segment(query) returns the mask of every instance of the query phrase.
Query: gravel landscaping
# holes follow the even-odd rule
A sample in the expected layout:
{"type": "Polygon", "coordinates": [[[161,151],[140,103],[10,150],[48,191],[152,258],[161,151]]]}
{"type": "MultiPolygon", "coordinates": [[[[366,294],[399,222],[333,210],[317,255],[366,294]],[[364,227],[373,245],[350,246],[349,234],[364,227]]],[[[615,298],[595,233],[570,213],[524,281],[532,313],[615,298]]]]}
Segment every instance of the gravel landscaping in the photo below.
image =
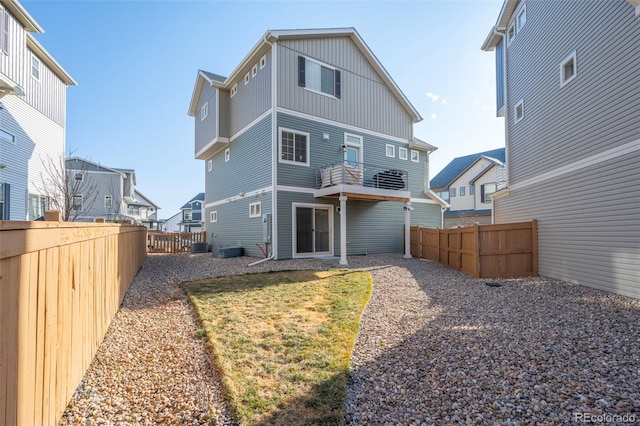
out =
{"type": "MultiPolygon", "coordinates": [[[[395,256],[349,257],[349,267],[370,270],[374,283],[372,298],[362,317],[361,329],[355,346],[345,408],[346,424],[557,424],[589,419],[640,422],[640,301],[543,278],[497,280],[501,287],[487,287],[485,280],[476,280],[438,264],[395,256]]],[[[248,268],[249,258],[215,259],[209,255],[149,255],[130,289],[82,383],[59,424],[234,424],[205,344],[184,293],[177,287],[178,282],[223,275],[272,270],[331,268],[335,264],[321,260],[272,261],[248,268]]]]}

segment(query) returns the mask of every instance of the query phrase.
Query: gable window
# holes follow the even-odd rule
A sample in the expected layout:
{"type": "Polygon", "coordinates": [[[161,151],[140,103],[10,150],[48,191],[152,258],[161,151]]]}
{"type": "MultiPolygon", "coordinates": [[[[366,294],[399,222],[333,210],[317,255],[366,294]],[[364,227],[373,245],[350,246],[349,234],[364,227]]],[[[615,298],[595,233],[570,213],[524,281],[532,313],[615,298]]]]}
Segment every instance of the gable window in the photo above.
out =
{"type": "Polygon", "coordinates": [[[515,37],[516,31],[515,23],[512,23],[509,27],[507,31],[507,45],[508,45],[512,42],[515,37]]]}
{"type": "Polygon", "coordinates": [[[450,188],[450,197],[456,197],[456,188],[450,188]]]}
{"type": "Polygon", "coordinates": [[[184,211],[184,215],[183,217],[184,221],[191,221],[192,219],[192,210],[190,209],[185,209],[184,211]]]}
{"type": "Polygon", "coordinates": [[[78,181],[83,181],[84,177],[84,173],[82,172],[76,172],[75,175],[75,180],[78,181]]]}
{"type": "Polygon", "coordinates": [[[249,216],[250,218],[254,218],[261,217],[261,202],[257,202],[255,203],[251,203],[249,206],[249,216]]]}
{"type": "Polygon", "coordinates": [[[459,188],[459,192],[460,196],[465,196],[465,189],[467,189],[463,186],[459,188]]]}
{"type": "Polygon", "coordinates": [[[496,192],[496,183],[489,183],[481,185],[481,199],[482,203],[491,203],[491,195],[496,192]]]}
{"type": "Polygon", "coordinates": [[[253,78],[257,75],[258,67],[258,65],[257,64],[252,67],[251,76],[253,78]]]}
{"type": "Polygon", "coordinates": [[[9,22],[10,24],[9,13],[4,9],[0,7],[0,48],[4,54],[8,54],[9,48],[9,22]]]}
{"type": "Polygon", "coordinates": [[[298,85],[314,91],[341,98],[341,74],[339,70],[329,66],[298,55],[298,85]]]}
{"type": "Polygon", "coordinates": [[[395,158],[395,147],[394,145],[386,144],[386,157],[390,157],[395,158]]]}
{"type": "Polygon", "coordinates": [[[0,129],[0,140],[14,144],[15,144],[15,136],[5,131],[0,129]]]}
{"type": "Polygon", "coordinates": [[[208,115],[208,102],[207,102],[202,106],[201,111],[201,121],[203,121],[208,115]]]}
{"type": "Polygon", "coordinates": [[[207,164],[208,166],[208,171],[211,172],[213,167],[213,163],[212,160],[208,160],[207,164]]]}
{"type": "Polygon", "coordinates": [[[469,188],[469,194],[471,195],[475,195],[475,187],[474,185],[470,185],[469,188]]]}
{"type": "Polygon", "coordinates": [[[234,84],[231,89],[230,93],[230,97],[232,98],[236,95],[237,91],[237,84],[234,84]]]}
{"type": "Polygon", "coordinates": [[[517,28],[518,32],[521,31],[522,27],[525,25],[526,21],[526,4],[523,4],[522,8],[519,12],[518,11],[516,23],[517,21],[517,28]]]}
{"type": "Polygon", "coordinates": [[[112,208],[112,196],[110,195],[105,195],[104,198],[104,207],[109,209],[112,208]]]}
{"type": "Polygon", "coordinates": [[[309,148],[308,144],[309,134],[297,132],[291,130],[281,129],[280,134],[280,162],[287,162],[302,165],[309,165],[309,148]]]}
{"type": "Polygon", "coordinates": [[[399,147],[398,152],[398,158],[402,160],[407,160],[408,158],[408,152],[407,148],[401,147],[399,147]]]}
{"type": "Polygon", "coordinates": [[[411,150],[411,161],[414,162],[419,162],[419,151],[415,150],[411,150]]]}
{"type": "Polygon", "coordinates": [[[266,65],[266,55],[264,55],[260,60],[260,69],[263,69],[266,65]]]}
{"type": "Polygon", "coordinates": [[[218,218],[218,212],[216,211],[211,211],[210,214],[210,222],[213,223],[217,222],[218,218]]]}
{"type": "Polygon", "coordinates": [[[230,159],[230,150],[228,147],[225,151],[224,156],[225,154],[225,162],[228,162],[230,159]]]}
{"type": "Polygon", "coordinates": [[[39,60],[34,56],[32,56],[31,67],[31,74],[33,78],[39,81],[40,77],[40,66],[41,64],[39,60]]]}
{"type": "Polygon", "coordinates": [[[250,79],[250,75],[249,72],[247,72],[244,78],[244,85],[247,85],[248,84],[250,79]]]}
{"type": "Polygon", "coordinates": [[[77,195],[73,195],[72,208],[73,210],[77,211],[82,212],[83,208],[83,195],[81,194],[75,194],[77,195]]]}
{"type": "Polygon", "coordinates": [[[561,63],[560,68],[561,83],[561,87],[562,87],[574,79],[577,75],[576,51],[574,51],[566,57],[561,63]]]}
{"type": "Polygon", "coordinates": [[[524,117],[524,105],[523,100],[521,100],[515,105],[514,109],[515,123],[517,123],[523,119],[524,117]]]}

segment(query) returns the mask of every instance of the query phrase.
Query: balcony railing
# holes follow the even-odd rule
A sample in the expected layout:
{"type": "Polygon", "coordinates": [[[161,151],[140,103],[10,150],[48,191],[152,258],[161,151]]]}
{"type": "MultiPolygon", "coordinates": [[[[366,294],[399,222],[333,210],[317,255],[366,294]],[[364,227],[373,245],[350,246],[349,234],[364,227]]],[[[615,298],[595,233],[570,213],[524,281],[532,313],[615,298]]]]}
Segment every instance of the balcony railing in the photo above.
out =
{"type": "Polygon", "coordinates": [[[344,160],[317,169],[316,182],[316,189],[320,189],[341,184],[351,185],[388,190],[393,190],[408,191],[408,174],[406,170],[364,163],[360,163],[344,160]]]}

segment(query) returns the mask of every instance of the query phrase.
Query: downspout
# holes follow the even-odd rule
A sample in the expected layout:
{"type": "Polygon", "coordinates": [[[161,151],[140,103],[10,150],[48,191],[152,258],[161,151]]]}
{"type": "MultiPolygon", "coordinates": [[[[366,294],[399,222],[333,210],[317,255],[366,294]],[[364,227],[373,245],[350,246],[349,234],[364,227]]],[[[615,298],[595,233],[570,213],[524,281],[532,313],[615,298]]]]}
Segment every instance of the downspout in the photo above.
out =
{"type": "Polygon", "coordinates": [[[277,117],[277,43],[269,40],[269,34],[265,34],[264,41],[271,46],[271,93],[272,103],[271,107],[272,113],[272,199],[272,237],[271,252],[269,257],[260,261],[253,263],[255,264],[267,260],[273,259],[278,260],[278,220],[277,197],[277,174],[278,152],[277,117]]]}
{"type": "MultiPolygon", "coordinates": [[[[504,104],[505,132],[505,163],[506,183],[506,187],[509,188],[509,164],[510,162],[508,158],[509,122],[508,94],[507,91],[508,86],[507,81],[507,42],[505,36],[506,28],[498,28],[494,27],[493,33],[497,36],[501,37],[503,41],[503,65],[504,77],[503,82],[504,104]]],[[[493,198],[492,197],[491,206],[491,223],[495,225],[495,207],[493,198]]]]}

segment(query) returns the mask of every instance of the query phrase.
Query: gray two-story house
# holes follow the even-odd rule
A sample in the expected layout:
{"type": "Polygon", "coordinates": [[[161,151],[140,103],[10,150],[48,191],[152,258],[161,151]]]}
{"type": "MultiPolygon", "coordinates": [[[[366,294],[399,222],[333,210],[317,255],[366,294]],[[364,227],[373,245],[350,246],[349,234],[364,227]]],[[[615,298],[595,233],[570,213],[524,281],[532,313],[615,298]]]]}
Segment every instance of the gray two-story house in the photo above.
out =
{"type": "Polygon", "coordinates": [[[629,296],[640,297],[640,5],[637,0],[582,1],[507,0],[481,48],[487,51],[495,51],[496,61],[498,115],[505,117],[507,188],[493,195],[495,222],[499,223],[538,219],[539,274],[629,296]]]}
{"type": "Polygon", "coordinates": [[[33,36],[44,31],[18,0],[0,0],[0,220],[33,220],[42,216],[49,207],[49,195],[55,186],[46,180],[48,166],[54,165],[60,167],[64,160],[65,151],[66,97],[66,87],[76,85],[75,81],[44,47],[33,36]]]}
{"type": "Polygon", "coordinates": [[[347,255],[371,253],[409,253],[409,225],[421,224],[439,227],[442,223],[442,207],[447,204],[428,189],[429,155],[436,148],[414,137],[413,126],[422,118],[354,28],[267,31],[228,77],[199,70],[188,113],[195,118],[195,158],[205,161],[205,217],[208,242],[214,247],[240,244],[247,254],[260,256],[263,250],[276,259],[340,255],[340,263],[347,264],[347,255]]]}
{"type": "Polygon", "coordinates": [[[199,193],[193,197],[181,207],[181,219],[178,225],[179,229],[183,229],[186,232],[199,232],[204,230],[204,211],[205,193],[199,193]]]}

